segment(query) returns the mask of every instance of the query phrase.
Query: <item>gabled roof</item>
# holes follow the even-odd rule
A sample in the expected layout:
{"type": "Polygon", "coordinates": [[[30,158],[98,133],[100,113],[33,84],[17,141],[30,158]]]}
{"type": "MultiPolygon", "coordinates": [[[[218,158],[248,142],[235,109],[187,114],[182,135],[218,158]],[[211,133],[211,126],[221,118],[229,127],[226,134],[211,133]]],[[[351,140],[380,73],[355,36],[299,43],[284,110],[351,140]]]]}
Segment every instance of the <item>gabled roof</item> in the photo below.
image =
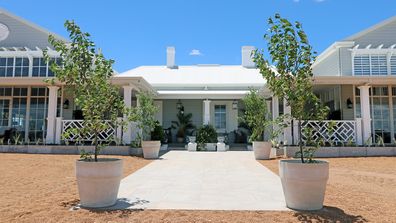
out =
{"type": "Polygon", "coordinates": [[[53,35],[56,39],[61,40],[66,42],[70,41],[65,38],[55,33],[53,33],[44,28],[33,23],[18,16],[2,8],[0,8],[0,14],[2,14],[2,13],[20,22],[27,25],[40,32],[42,32],[49,35],[53,35]]]}
{"type": "Polygon", "coordinates": [[[367,34],[391,23],[396,21],[396,16],[392,16],[394,17],[389,18],[366,29],[350,36],[344,39],[346,41],[352,41],[361,37],[367,34]]]}
{"type": "Polygon", "coordinates": [[[394,16],[381,22],[364,30],[350,36],[340,41],[335,42],[323,51],[317,58],[314,64],[313,63],[313,67],[317,66],[319,63],[334,53],[338,48],[343,47],[353,47],[355,44],[355,40],[369,33],[396,21],[396,16],[394,16]]]}
{"type": "Polygon", "coordinates": [[[164,66],[141,66],[116,75],[116,77],[129,77],[140,76],[142,77],[155,88],[169,88],[176,87],[174,88],[203,87],[224,87],[245,88],[252,87],[259,88],[263,87],[266,83],[258,69],[254,69],[246,68],[240,65],[193,65],[189,66],[179,66],[175,69],[171,69],[164,66]]]}

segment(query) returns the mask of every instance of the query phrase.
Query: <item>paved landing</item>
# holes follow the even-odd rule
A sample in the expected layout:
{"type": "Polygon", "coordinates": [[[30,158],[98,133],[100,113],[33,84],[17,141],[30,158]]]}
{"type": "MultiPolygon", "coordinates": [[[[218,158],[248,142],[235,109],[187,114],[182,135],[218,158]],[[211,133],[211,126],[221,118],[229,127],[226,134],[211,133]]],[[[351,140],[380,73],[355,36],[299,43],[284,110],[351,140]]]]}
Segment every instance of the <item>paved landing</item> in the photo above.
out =
{"type": "Polygon", "coordinates": [[[197,210],[287,210],[279,177],[255,160],[252,151],[204,152],[170,151],[155,161],[123,179],[120,186],[119,195],[120,200],[114,208],[143,209],[174,209],[197,210]]]}

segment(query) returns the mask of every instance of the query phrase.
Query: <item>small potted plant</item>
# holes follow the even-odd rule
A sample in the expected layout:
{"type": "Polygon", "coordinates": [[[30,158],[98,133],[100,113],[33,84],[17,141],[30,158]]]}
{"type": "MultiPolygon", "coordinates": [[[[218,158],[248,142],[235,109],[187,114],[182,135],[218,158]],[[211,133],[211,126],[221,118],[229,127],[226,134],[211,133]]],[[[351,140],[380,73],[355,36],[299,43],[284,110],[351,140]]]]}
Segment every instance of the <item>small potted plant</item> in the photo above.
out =
{"type": "Polygon", "coordinates": [[[214,151],[216,150],[217,137],[217,133],[215,129],[212,125],[204,125],[197,130],[197,134],[196,138],[198,150],[203,151],[201,150],[214,151]]]}
{"type": "Polygon", "coordinates": [[[305,147],[302,135],[302,122],[309,120],[320,120],[327,116],[328,108],[323,106],[312,90],[312,65],[315,60],[315,54],[301,25],[298,21],[293,24],[276,13],[275,18],[269,18],[268,22],[269,26],[268,32],[264,37],[267,41],[270,60],[265,59],[264,52],[256,50],[253,57],[261,73],[267,82],[267,85],[274,95],[285,100],[291,108],[290,118],[297,122],[298,128],[299,138],[298,142],[300,151],[297,154],[300,159],[281,160],[279,164],[279,172],[285,197],[286,203],[289,208],[301,210],[317,210],[322,208],[325,194],[326,186],[329,174],[329,162],[322,160],[317,160],[313,159],[313,153],[315,149],[311,147],[305,147]]]}
{"type": "Polygon", "coordinates": [[[253,149],[256,160],[269,159],[271,153],[272,145],[271,141],[264,141],[264,135],[266,128],[271,125],[272,121],[268,119],[269,114],[264,96],[259,94],[258,90],[251,89],[249,93],[243,98],[243,102],[245,107],[244,114],[241,118],[243,122],[247,124],[252,131],[249,140],[253,145],[253,149]]]}
{"type": "Polygon", "coordinates": [[[138,131],[138,140],[141,140],[141,145],[143,152],[144,158],[149,159],[154,159],[158,158],[161,145],[160,139],[155,139],[154,141],[151,137],[151,134],[156,126],[156,122],[155,115],[158,110],[158,107],[154,105],[154,102],[152,94],[148,92],[140,91],[137,96],[137,100],[139,101],[139,105],[131,109],[129,115],[129,121],[133,121],[137,123],[137,127],[142,131],[138,131]]]}
{"type": "Polygon", "coordinates": [[[178,121],[172,121],[172,127],[173,129],[177,128],[176,139],[178,143],[183,143],[185,140],[186,136],[186,132],[190,129],[194,129],[195,127],[192,122],[192,113],[187,113],[186,115],[182,109],[179,109],[177,116],[178,121]]]}
{"type": "Polygon", "coordinates": [[[102,53],[95,48],[95,44],[91,41],[88,33],[82,32],[78,26],[72,21],[66,21],[65,24],[70,37],[71,43],[66,43],[50,35],[49,41],[60,54],[61,60],[61,64],[54,63],[46,52],[44,52],[45,58],[51,62],[50,69],[55,73],[55,78],[47,81],[47,83],[52,84],[59,82],[64,84],[73,90],[76,99],[75,102],[81,108],[84,119],[84,125],[80,128],[70,128],[69,130],[81,135],[93,135],[92,142],[94,146],[94,154],[82,151],[80,159],[76,161],[76,176],[81,206],[92,208],[111,206],[116,203],[118,191],[123,172],[123,163],[121,159],[105,158],[98,158],[99,151],[107,142],[100,141],[99,134],[108,128],[108,124],[103,121],[110,120],[115,124],[118,114],[124,110],[124,104],[122,99],[119,94],[119,88],[111,84],[110,79],[114,73],[112,67],[113,61],[105,59],[102,53]]]}
{"type": "Polygon", "coordinates": [[[156,121],[155,124],[155,126],[152,132],[151,133],[151,140],[155,141],[158,140],[161,142],[161,150],[166,150],[167,148],[166,140],[165,139],[165,134],[162,125],[160,125],[159,121],[156,121]]]}

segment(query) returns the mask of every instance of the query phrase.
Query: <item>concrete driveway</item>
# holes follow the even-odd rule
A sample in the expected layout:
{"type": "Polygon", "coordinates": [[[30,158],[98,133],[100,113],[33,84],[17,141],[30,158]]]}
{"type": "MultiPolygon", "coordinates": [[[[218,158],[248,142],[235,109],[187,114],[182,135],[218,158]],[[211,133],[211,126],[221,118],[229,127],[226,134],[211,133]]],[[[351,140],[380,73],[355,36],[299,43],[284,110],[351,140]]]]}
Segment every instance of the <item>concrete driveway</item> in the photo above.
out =
{"type": "Polygon", "coordinates": [[[119,194],[119,201],[115,208],[138,209],[173,209],[196,210],[287,210],[279,177],[255,160],[252,151],[205,152],[170,151],[157,160],[125,178],[121,182],[119,194]]]}

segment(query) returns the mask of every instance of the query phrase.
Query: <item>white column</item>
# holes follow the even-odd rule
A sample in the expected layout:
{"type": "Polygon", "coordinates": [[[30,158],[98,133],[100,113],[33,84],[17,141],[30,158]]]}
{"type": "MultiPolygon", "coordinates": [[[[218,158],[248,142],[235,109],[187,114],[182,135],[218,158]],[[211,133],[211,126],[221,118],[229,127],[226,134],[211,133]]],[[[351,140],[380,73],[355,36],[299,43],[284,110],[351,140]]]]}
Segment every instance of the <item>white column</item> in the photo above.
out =
{"type": "Polygon", "coordinates": [[[204,112],[203,119],[203,124],[206,125],[210,124],[210,102],[212,101],[208,100],[204,100],[203,103],[203,105],[204,109],[203,107],[204,112]]]}
{"type": "Polygon", "coordinates": [[[55,130],[56,122],[55,122],[57,107],[57,92],[59,88],[58,86],[48,86],[49,92],[48,108],[47,115],[47,125],[46,142],[47,144],[51,144],[55,143],[55,130]]]}
{"type": "Polygon", "coordinates": [[[362,119],[360,118],[356,118],[355,121],[356,122],[355,129],[356,145],[363,145],[362,134],[362,119]]]}
{"type": "Polygon", "coordinates": [[[370,107],[370,103],[369,90],[370,86],[363,85],[365,86],[360,86],[358,87],[360,91],[360,98],[361,112],[362,124],[362,128],[363,142],[366,142],[371,136],[371,122],[370,107]]]}
{"type": "MultiPolygon", "coordinates": [[[[128,121],[126,115],[124,115],[124,120],[128,123],[126,124],[126,128],[123,132],[123,136],[122,139],[124,144],[129,144],[131,143],[132,129],[131,123],[128,121]]],[[[124,96],[124,103],[127,108],[131,108],[132,107],[132,103],[131,98],[132,100],[132,94],[133,86],[126,85],[128,86],[123,86],[124,96]]]]}
{"type": "MultiPolygon", "coordinates": [[[[272,99],[272,119],[275,120],[279,117],[279,100],[277,96],[273,96],[272,99]]],[[[279,127],[280,126],[274,125],[273,126],[273,131],[278,131],[279,127]]],[[[279,134],[278,139],[280,142],[282,139],[282,138],[279,134]]]]}
{"type": "Polygon", "coordinates": [[[56,124],[55,139],[55,144],[59,144],[61,143],[62,129],[62,122],[63,118],[61,117],[56,117],[56,124]]]}
{"type": "MultiPolygon", "coordinates": [[[[293,144],[292,129],[292,122],[291,124],[292,119],[291,118],[287,120],[290,122],[288,126],[284,129],[284,143],[285,141],[287,145],[289,145],[293,144]]],[[[291,107],[289,106],[287,106],[287,102],[285,99],[283,102],[284,114],[287,115],[291,116],[291,107]]]]}

